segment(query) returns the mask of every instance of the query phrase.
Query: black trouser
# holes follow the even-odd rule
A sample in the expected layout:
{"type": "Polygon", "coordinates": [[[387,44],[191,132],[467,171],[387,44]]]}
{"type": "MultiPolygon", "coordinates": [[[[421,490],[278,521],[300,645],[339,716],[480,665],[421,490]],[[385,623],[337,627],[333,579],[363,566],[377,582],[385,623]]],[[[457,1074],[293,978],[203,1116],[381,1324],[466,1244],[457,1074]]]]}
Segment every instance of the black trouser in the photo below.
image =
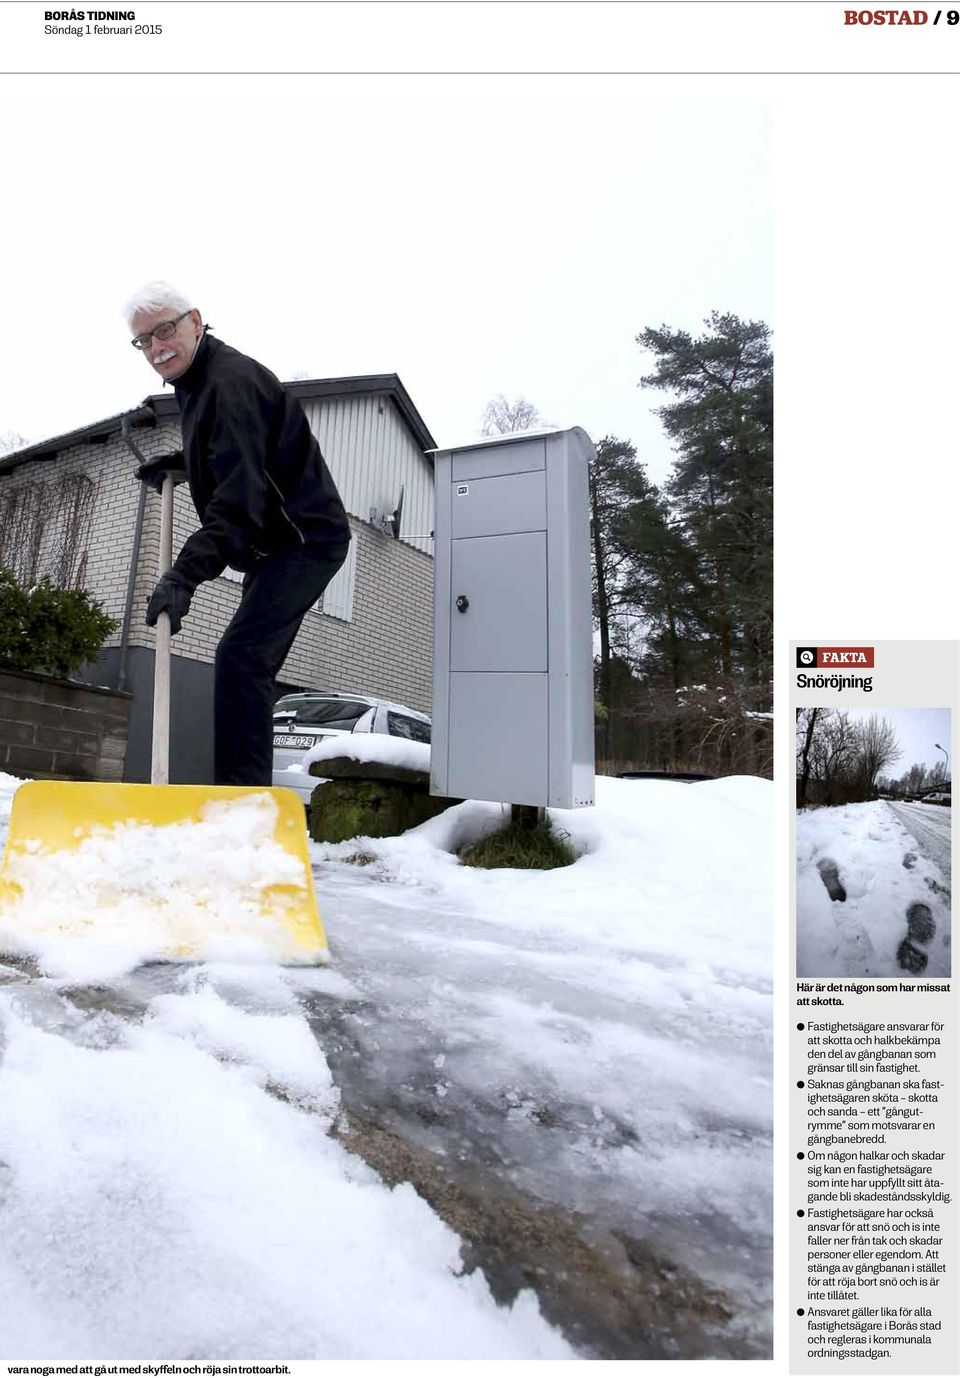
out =
{"type": "Polygon", "coordinates": [[[244,578],[241,603],[219,644],[215,659],[214,708],[214,757],[215,785],[272,785],[273,744],[272,719],[276,679],[308,610],[316,603],[345,560],[348,547],[339,547],[332,551],[322,546],[305,546],[269,558],[244,578]]]}

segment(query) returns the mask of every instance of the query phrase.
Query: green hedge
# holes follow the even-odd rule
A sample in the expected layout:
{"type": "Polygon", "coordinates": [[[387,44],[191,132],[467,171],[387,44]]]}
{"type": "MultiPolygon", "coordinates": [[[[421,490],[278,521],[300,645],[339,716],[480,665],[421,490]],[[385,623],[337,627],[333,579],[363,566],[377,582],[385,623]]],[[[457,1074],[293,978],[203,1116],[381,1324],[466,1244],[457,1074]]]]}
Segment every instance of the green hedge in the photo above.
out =
{"type": "Polygon", "coordinates": [[[63,677],[96,658],[106,639],[119,624],[104,613],[102,605],[85,590],[61,590],[46,576],[29,588],[23,586],[8,568],[0,565],[0,668],[41,672],[63,677]]]}

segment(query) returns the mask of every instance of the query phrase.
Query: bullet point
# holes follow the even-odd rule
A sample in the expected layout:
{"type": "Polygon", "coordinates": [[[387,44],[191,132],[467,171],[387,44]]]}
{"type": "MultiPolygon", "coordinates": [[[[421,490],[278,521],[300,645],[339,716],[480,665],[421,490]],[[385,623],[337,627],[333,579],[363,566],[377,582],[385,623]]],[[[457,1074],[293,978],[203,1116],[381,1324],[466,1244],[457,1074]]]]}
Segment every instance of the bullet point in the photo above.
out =
{"type": "Polygon", "coordinates": [[[805,1312],[804,1308],[798,1308],[797,1310],[797,1314],[798,1316],[802,1316],[806,1313],[805,1312]]]}
{"type": "Polygon", "coordinates": [[[805,1026],[803,1023],[798,1023],[796,1027],[797,1027],[798,1030],[804,1030],[805,1026]]]}
{"type": "Polygon", "coordinates": [[[800,1090],[804,1087],[805,1083],[801,1080],[797,1082],[797,1086],[800,1090]]]}
{"type": "Polygon", "coordinates": [[[801,1160],[804,1159],[805,1155],[803,1151],[797,1153],[797,1158],[801,1160]]]}
{"type": "Polygon", "coordinates": [[[805,1211],[803,1209],[799,1209],[797,1212],[797,1216],[799,1217],[803,1217],[805,1215],[805,1211]]]}

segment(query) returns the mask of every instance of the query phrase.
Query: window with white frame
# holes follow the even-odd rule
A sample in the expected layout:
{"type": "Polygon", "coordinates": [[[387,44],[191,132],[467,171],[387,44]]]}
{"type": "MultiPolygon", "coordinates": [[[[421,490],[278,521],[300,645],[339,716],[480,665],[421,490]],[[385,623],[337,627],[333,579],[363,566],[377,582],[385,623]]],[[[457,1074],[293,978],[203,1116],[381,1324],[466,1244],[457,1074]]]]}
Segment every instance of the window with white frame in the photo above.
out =
{"type": "MultiPolygon", "coordinates": [[[[352,621],[353,604],[356,568],[356,540],[352,540],[348,549],[348,554],[344,564],[327,587],[322,598],[313,607],[312,611],[336,618],[348,622],[352,621]]],[[[243,583],[244,574],[228,566],[221,576],[235,583],[243,583]]]]}
{"type": "Polygon", "coordinates": [[[354,538],[350,543],[346,560],[334,578],[327,587],[320,602],[315,606],[315,610],[332,617],[348,622],[352,621],[353,603],[356,572],[356,556],[357,542],[354,538]]]}

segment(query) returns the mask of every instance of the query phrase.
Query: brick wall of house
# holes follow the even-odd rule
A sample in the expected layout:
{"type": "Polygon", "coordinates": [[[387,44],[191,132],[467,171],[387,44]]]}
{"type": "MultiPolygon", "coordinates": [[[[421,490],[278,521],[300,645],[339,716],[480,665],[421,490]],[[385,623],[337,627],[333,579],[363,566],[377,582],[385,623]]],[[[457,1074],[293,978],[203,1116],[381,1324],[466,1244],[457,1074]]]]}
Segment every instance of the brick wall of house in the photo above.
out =
{"type": "MultiPolygon", "coordinates": [[[[141,484],[134,477],[136,463],[120,435],[103,444],[78,444],[54,458],[24,463],[0,479],[3,494],[22,486],[43,484],[52,489],[65,474],[85,474],[94,484],[89,530],[85,539],[86,567],[82,585],[103,604],[106,613],[122,625],[141,484]]],[[[142,613],[156,578],[159,500],[149,497],[147,503],[129,644],[153,646],[153,634],[143,623],[142,613]]],[[[37,574],[53,573],[63,532],[63,517],[52,517],[44,532],[40,548],[37,574]]],[[[136,442],[145,457],[170,449],[172,437],[156,432],[137,432],[136,442]]],[[[119,645],[119,627],[106,644],[119,645]]]]}
{"type": "MultiPolygon", "coordinates": [[[[107,597],[100,571],[107,556],[95,534],[102,526],[109,531],[111,522],[115,531],[129,527],[136,507],[136,484],[130,484],[130,517],[123,514],[123,495],[117,490],[114,477],[109,472],[111,465],[86,465],[74,450],[68,457],[59,457],[54,461],[36,461],[22,465],[0,478],[0,494],[6,501],[17,490],[42,487],[50,493],[64,477],[75,474],[85,475],[91,480],[93,508],[89,532],[84,536],[83,543],[87,550],[87,570],[81,582],[103,602],[110,616],[117,617],[122,601],[122,592],[112,599],[107,597]],[[97,559],[93,559],[93,548],[97,549],[97,559]]],[[[58,516],[46,522],[39,548],[36,569],[25,568],[26,556],[21,553],[15,572],[26,582],[35,574],[54,573],[64,525],[58,516]]],[[[3,542],[3,557],[6,563],[14,564],[13,533],[7,530],[3,542]]]]}

